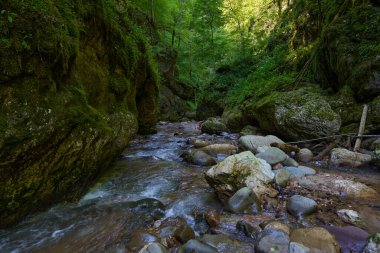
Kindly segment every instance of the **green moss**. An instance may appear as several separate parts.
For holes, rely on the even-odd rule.
[[[130,82],[128,79],[121,77],[113,77],[110,84],[111,90],[117,95],[123,95],[129,91],[130,87]]]

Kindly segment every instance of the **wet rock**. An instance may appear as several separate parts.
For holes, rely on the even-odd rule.
[[[218,253],[218,251],[216,248],[204,243],[197,240],[190,240],[184,245],[180,248],[179,253],[195,253],[193,252],[200,253]]]
[[[287,209],[293,216],[298,217],[304,216],[312,213],[316,211],[317,207],[317,203],[313,200],[299,195],[294,195],[288,200],[287,205]]]
[[[205,234],[200,240],[204,243],[213,247],[217,249],[219,253],[220,252],[224,252],[222,251],[227,248],[232,245],[233,245],[233,241],[228,238],[227,236],[223,235],[219,235]]]
[[[177,228],[176,229],[174,232],[174,237],[182,243],[185,243],[190,240],[195,238],[195,234],[191,227],[186,224],[187,225],[182,225]]]
[[[245,220],[241,220],[236,223],[236,229],[242,232],[248,237],[255,239],[257,238],[257,236],[262,230],[259,225],[255,224],[256,223],[249,222]]]
[[[205,215],[206,214],[200,213],[194,213],[193,216],[194,216],[195,230],[201,234],[204,234],[208,232],[210,228],[210,226],[207,221]]]
[[[232,212],[235,213],[244,213],[244,211],[250,210],[257,211],[260,207],[261,205],[259,200],[254,192],[250,188],[246,187],[244,187],[236,192],[228,201],[227,204],[227,209]]]
[[[205,214],[205,218],[210,227],[216,227],[220,222],[220,214],[216,211],[211,211]]]
[[[246,126],[242,129],[240,133],[242,136],[251,135],[256,135],[258,130],[258,128],[253,126],[248,125]]]
[[[173,217],[164,220],[158,224],[158,226],[154,229],[155,233],[156,234],[161,238],[175,238],[177,235],[181,240],[181,231],[186,231],[188,226],[187,222],[184,219],[180,217]]]
[[[269,148],[264,151],[266,152],[256,154],[256,157],[264,160],[270,164],[270,165],[274,165],[278,163],[284,162],[288,157],[288,155],[281,150],[281,149],[273,147],[269,147]]]
[[[364,253],[376,253],[380,252],[380,233],[375,233],[377,234],[372,235],[368,240],[365,248],[363,252]]]
[[[334,195],[360,199],[378,197],[377,192],[373,189],[369,187],[364,184],[350,180],[341,179],[341,178],[324,173],[320,173],[316,175],[307,176],[307,178],[303,178],[298,181],[299,185],[313,191],[320,191],[329,193]]]
[[[339,243],[341,247],[341,252],[344,253],[358,252],[362,252],[366,245],[367,238],[369,237],[369,234],[365,231],[359,228],[352,226],[341,227],[329,226],[323,227],[330,232],[335,238]]]
[[[284,166],[285,165],[286,166],[297,167],[299,166],[298,162],[293,159],[294,158],[289,157],[288,156],[286,160],[282,162]]]
[[[289,247],[289,253],[310,253],[310,249],[303,245],[299,243],[294,242],[290,242]]]
[[[303,245],[309,248],[311,252],[336,253],[340,253],[340,247],[334,236],[329,233],[326,229],[319,227],[309,228],[299,229],[293,230],[290,237],[290,241],[298,243]]]
[[[314,157],[314,156],[311,150],[307,149],[308,148],[302,148],[304,149],[300,149],[300,150],[296,155],[296,159],[301,162],[306,163],[307,163],[311,162]]]
[[[220,134],[224,132],[229,132],[229,131],[226,125],[219,120],[215,118],[210,118],[203,122],[200,127],[202,132],[202,133],[215,134]]]
[[[205,175],[207,181],[216,191],[221,199],[226,199],[239,189],[244,187],[248,187],[253,190],[254,193],[259,196],[265,194],[273,195],[274,189],[268,184],[274,180],[274,174],[272,173],[271,166],[264,160],[256,158],[249,150],[229,157],[223,161],[208,170]]]
[[[284,169],[279,169],[275,176],[275,180],[276,184],[280,185],[282,187],[286,187],[288,183],[291,176],[291,173],[288,171]]]
[[[359,167],[368,164],[372,161],[372,159],[371,155],[363,154],[350,151],[346,149],[340,148],[334,148],[331,153],[330,162],[334,165],[339,166],[341,165],[355,167]]]
[[[265,136],[249,135],[245,135],[247,136],[242,136],[239,140],[239,148],[240,146],[242,150],[249,150],[255,153],[257,152],[257,148],[259,147],[266,146],[271,147],[269,146],[273,143],[284,143],[282,140],[277,137],[272,135]]]
[[[288,171],[291,175],[292,176],[297,177],[295,178],[300,178],[307,175],[312,175],[316,174],[316,171],[314,169],[304,166],[301,166],[297,167],[285,167],[282,169]]]
[[[211,166],[216,164],[217,163],[215,159],[214,158],[203,151],[199,150],[195,150],[195,151],[188,152],[184,152],[181,156],[185,161],[196,165],[203,166]]]
[[[345,221],[345,222],[354,224],[355,223],[360,221],[361,219],[360,215],[355,211],[354,210],[342,209],[337,211],[337,215]]]
[[[275,252],[284,253],[288,253],[289,241],[289,235],[283,231],[281,230],[270,229],[268,230],[264,230],[259,236],[257,242],[255,246],[255,252],[260,253],[270,253]]]
[[[159,241],[157,237],[157,236],[142,230],[140,230],[133,232],[133,233],[130,240],[126,246],[130,251],[136,252],[142,248],[142,247],[148,243],[157,242]]]
[[[139,252],[140,253],[169,253],[169,252],[162,244],[158,243],[154,242],[156,243],[150,243],[144,246]]]
[[[217,156],[219,154],[223,154],[228,156],[231,155],[236,154],[238,149],[236,146],[229,144],[214,144],[207,146],[200,149],[209,155],[213,156]]]
[[[202,148],[207,146],[211,144],[210,143],[206,141],[197,139],[192,139],[188,140],[188,142],[189,144],[194,146],[194,148]]]
[[[246,118],[244,116],[240,109],[237,107],[230,109],[225,109],[222,116],[222,122],[226,125],[228,129],[234,133],[237,133],[248,123]]]
[[[130,208],[134,209],[134,212],[140,212],[145,213],[153,220],[157,220],[161,218],[165,215],[165,207],[163,203],[156,199],[150,198],[145,198],[147,199],[143,199],[133,202],[125,203],[124,207]]]
[[[272,221],[268,223],[264,226],[264,230],[274,229],[277,230],[281,230],[285,232],[286,234],[290,235],[290,228],[286,225],[277,221]]]

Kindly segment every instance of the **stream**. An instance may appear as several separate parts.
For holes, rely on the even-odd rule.
[[[125,252],[122,242],[128,242],[133,231],[150,227],[158,220],[180,216],[195,230],[196,235],[203,233],[196,220],[197,214],[215,211],[222,212],[223,206],[218,200],[213,190],[204,179],[204,174],[208,168],[188,164],[180,158],[181,153],[189,149],[188,139],[194,137],[215,142],[236,144],[239,135],[229,134],[221,136],[213,136],[199,133],[198,122],[185,122],[181,123],[158,123],[158,133],[150,136],[137,136],[112,167],[107,170],[81,199],[75,203],[61,203],[44,212],[30,216],[15,227],[0,231],[0,252]],[[354,207],[356,211],[361,211],[367,225],[367,231],[371,233],[380,231],[380,202],[375,198],[372,202],[358,203]],[[329,171],[338,175],[347,173],[380,191],[380,172],[372,167],[360,173],[354,170],[345,170]],[[227,214],[222,217],[225,222],[215,233],[227,234],[232,239],[241,241],[247,244],[245,248],[249,250],[250,239],[235,231],[236,220],[241,218],[231,214]],[[295,221],[287,215],[283,217],[291,227],[308,226],[308,221]],[[275,218],[276,214],[268,211],[265,215]],[[221,155],[218,160],[226,158]],[[228,220],[232,221],[230,226]]]

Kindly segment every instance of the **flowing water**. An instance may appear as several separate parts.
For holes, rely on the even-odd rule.
[[[227,135],[218,137],[200,134],[197,122],[188,122],[184,123],[167,123],[158,125],[158,133],[150,136],[137,137],[108,172],[102,176],[81,200],[76,203],[62,203],[53,207],[47,211],[30,217],[18,225],[10,229],[0,231],[0,252],[107,252],[119,252],[118,243],[128,239],[131,231],[151,225],[155,220],[170,217],[181,216],[194,228],[196,228],[194,218],[196,213],[202,213],[212,210],[222,210],[223,208],[204,178],[205,168],[190,165],[182,161],[180,154],[189,148],[187,141],[190,137],[195,137],[213,141],[233,143],[237,141],[238,135]],[[373,222],[379,222],[380,210],[376,209],[377,203],[366,203],[369,215]],[[372,182],[379,183],[380,177],[378,173],[373,176],[365,177]],[[165,205],[165,211],[162,212],[161,203],[154,201],[155,198]],[[236,229],[226,227],[225,231]]]

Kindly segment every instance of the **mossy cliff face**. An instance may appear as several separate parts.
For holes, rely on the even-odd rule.
[[[131,13],[129,6],[117,4],[114,0],[100,1],[43,0],[29,1],[4,0],[0,7],[0,184],[0,227],[10,226],[29,213],[43,209],[54,203],[64,200],[72,200],[80,196],[86,188],[102,170],[106,169],[110,162],[121,153],[131,138],[139,129],[143,132],[152,132],[157,116],[158,75],[149,46],[143,33],[130,17]]]

